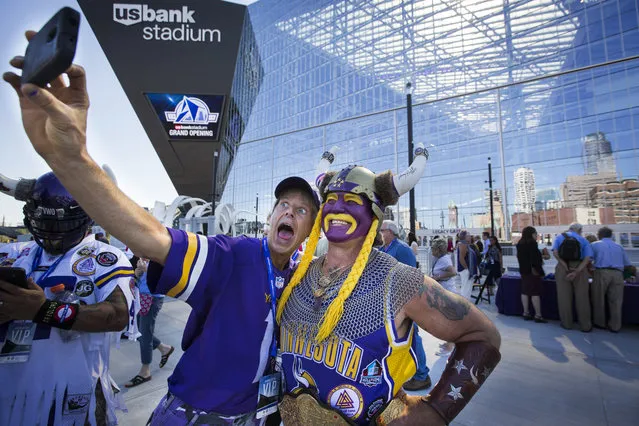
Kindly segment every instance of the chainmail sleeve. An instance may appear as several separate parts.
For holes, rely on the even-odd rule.
[[[424,275],[420,270],[396,261],[394,258],[381,252],[380,255],[390,258],[395,264],[390,270],[385,284],[386,296],[386,306],[389,319],[395,318],[398,312],[403,308],[405,304],[418,294],[423,287],[424,283]]]

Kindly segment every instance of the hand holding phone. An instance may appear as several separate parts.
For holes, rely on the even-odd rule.
[[[5,281],[22,288],[28,288],[27,278],[25,270],[21,268],[9,267],[0,267],[0,281]]]
[[[21,83],[31,83],[43,87],[67,70],[72,64],[76,49],[80,18],[80,13],[70,7],[64,7],[51,18],[29,42],[25,55]]]

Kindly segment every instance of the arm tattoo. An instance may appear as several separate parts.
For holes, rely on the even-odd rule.
[[[461,320],[470,312],[470,305],[467,300],[460,296],[446,291],[439,285],[424,285],[420,291],[419,295],[426,293],[426,298],[430,307],[436,309],[449,320],[456,321]]]
[[[83,331],[95,332],[120,331],[126,327],[129,319],[128,310],[126,299],[121,289],[117,286],[105,301],[96,304],[86,305],[81,305],[73,329]]]

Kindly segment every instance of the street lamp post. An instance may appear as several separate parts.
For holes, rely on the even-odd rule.
[[[259,193],[256,193],[256,197],[255,212],[256,216],[255,221],[255,238],[257,238],[258,230],[258,213],[259,197]]]
[[[219,152],[216,149],[214,152],[213,177],[212,182],[212,191],[211,210],[211,214],[208,223],[207,235],[213,235],[215,231],[214,232],[215,220],[215,215],[217,192],[217,173]]]
[[[492,172],[491,157],[488,157],[488,180],[489,186],[490,208],[490,213],[491,231],[491,235],[495,237],[494,221],[494,217],[493,194],[493,187],[492,185],[493,181],[492,176]]]
[[[216,203],[216,194],[217,178],[216,178],[218,163],[218,156],[219,154],[217,150],[215,150],[214,153],[213,175],[212,190],[213,194],[212,195],[212,209],[213,213],[215,211]]]
[[[413,161],[413,128],[412,105],[412,92],[413,90],[411,82],[407,82],[405,88],[407,107],[407,118],[408,150],[408,164],[411,165]],[[409,192],[409,210],[410,232],[415,233],[416,212],[415,211],[415,195],[413,187]]]

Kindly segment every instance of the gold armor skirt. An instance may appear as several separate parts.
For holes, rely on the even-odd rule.
[[[354,423],[345,417],[338,411],[320,402],[308,393],[303,393],[297,396],[285,395],[279,406],[280,413],[285,426],[331,425],[332,426],[345,426],[354,425]],[[370,425],[383,426],[402,415],[406,406],[404,399],[406,394],[402,390],[371,420]]]

